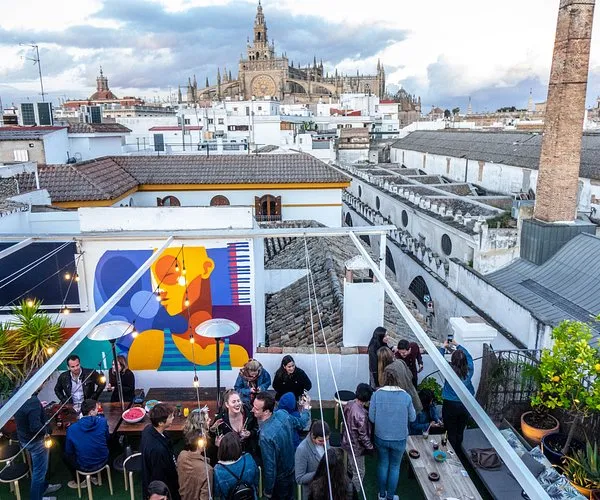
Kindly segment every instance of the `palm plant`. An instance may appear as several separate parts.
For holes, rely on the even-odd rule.
[[[11,322],[5,322],[0,324],[0,377],[7,380],[13,380],[20,375],[20,360],[15,343],[15,337],[14,333],[11,329]]]
[[[595,489],[600,488],[600,457],[598,454],[598,447],[596,442],[593,447],[589,441],[586,444],[586,451],[580,450],[576,451],[572,457],[564,456],[562,469],[567,477],[575,484],[582,487],[590,489]]]
[[[23,375],[26,379],[31,373],[42,365],[60,346],[63,342],[61,334],[61,324],[52,320],[49,314],[40,311],[41,302],[37,300],[31,301],[22,300],[20,304],[12,308],[14,319],[11,326],[14,336],[15,351],[19,357]]]

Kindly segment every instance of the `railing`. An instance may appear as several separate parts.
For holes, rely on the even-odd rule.
[[[255,217],[257,222],[278,222],[282,220],[281,214],[277,215],[267,215],[257,214]]]

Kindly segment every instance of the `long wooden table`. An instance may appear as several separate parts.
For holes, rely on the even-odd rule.
[[[427,499],[439,499],[454,498],[462,500],[481,500],[481,496],[449,443],[444,447],[438,448],[447,453],[447,460],[442,463],[435,461],[433,457],[432,439],[440,445],[441,435],[430,435],[427,440],[420,436],[408,436],[406,451],[413,469]],[[412,459],[408,453],[409,449],[416,449],[420,454],[420,458]],[[437,472],[441,478],[437,481],[431,481],[427,476],[432,472]]]
[[[128,423],[122,420],[122,409],[120,403],[101,403],[104,416],[107,421],[110,433],[119,432],[132,434],[139,433],[151,422],[147,413],[144,419],[137,423]],[[170,401],[166,403],[175,408],[177,404],[181,404],[181,415],[176,415],[171,426],[168,430],[171,432],[182,432],[186,419],[183,415],[183,409],[187,407],[191,411],[198,407],[198,400],[188,401]],[[67,427],[71,424],[77,421],[77,414],[71,410],[69,413],[62,415],[63,425],[59,428],[56,424],[56,418],[52,423],[52,434],[56,436],[65,436]],[[210,417],[213,418],[216,411],[216,400],[204,401],[200,400],[200,407],[208,406]],[[142,405],[133,405],[141,407]]]

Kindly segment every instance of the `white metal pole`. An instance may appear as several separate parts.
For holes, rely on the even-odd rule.
[[[63,345],[19,390],[0,410],[0,428],[2,428],[6,423],[59,366],[63,361],[73,350],[92,330],[112,307],[122,298],[152,264],[172,242],[174,238],[170,236],[142,265],[79,329],[73,336],[66,341]]]
[[[33,243],[34,239],[35,238],[28,238],[26,239],[21,241],[1,251],[0,252],[0,259],[1,259],[27,246],[32,243]]]
[[[498,453],[513,475],[531,499],[546,499],[550,498],[535,478],[524,465],[522,461],[504,438],[495,425],[463,383],[437,348],[407,308],[368,253],[363,247],[356,235],[351,232],[349,236],[374,273],[377,278],[383,285],[391,300],[402,315],[418,339],[426,349],[438,369],[454,390],[462,402],[481,429],[492,446]]]

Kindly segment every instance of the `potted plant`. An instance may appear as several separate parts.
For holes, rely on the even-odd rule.
[[[587,498],[592,498],[592,492],[600,492],[600,467],[597,443],[592,447],[591,442],[587,441],[585,450],[579,450],[574,452],[573,456],[563,456],[562,461],[562,466],[559,467],[575,488]]]
[[[420,390],[424,389],[428,389],[432,391],[434,395],[434,401],[438,404],[442,404],[442,387],[434,377],[429,376],[421,381],[418,385],[417,389]]]
[[[590,344],[593,336],[590,325],[577,321],[562,321],[552,332],[552,348],[543,350],[540,362],[537,368],[540,382],[539,389],[532,399],[531,404],[534,409],[539,408],[545,410],[560,410],[567,418],[568,434],[560,436],[545,435],[542,439],[542,447],[549,447],[551,451],[558,454],[553,460],[559,460],[561,455],[566,455],[571,446],[575,430],[593,412],[600,410],[600,353]]]

